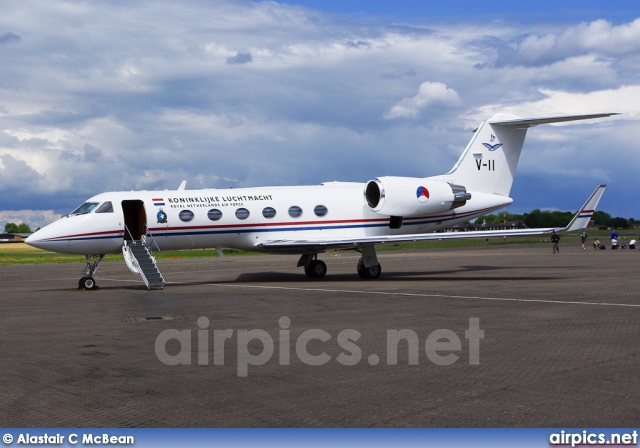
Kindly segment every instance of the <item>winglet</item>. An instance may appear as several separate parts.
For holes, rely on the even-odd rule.
[[[586,228],[599,202],[606,187],[606,185],[599,185],[583,206],[576,214],[567,226],[563,228],[556,229],[556,231],[562,232],[569,231],[582,230]]]

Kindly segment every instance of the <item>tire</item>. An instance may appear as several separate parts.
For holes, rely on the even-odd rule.
[[[326,275],[327,271],[327,266],[323,261],[319,260],[312,260],[310,263],[308,268],[305,268],[305,273],[308,278],[314,279],[318,279],[322,278]]]
[[[357,267],[357,271],[360,278],[365,279],[376,279],[380,277],[381,273],[381,265],[379,264],[372,266],[368,268],[364,267],[364,265],[361,258],[358,263]]]
[[[368,279],[366,267],[365,269],[362,259],[363,258],[360,258],[357,265],[357,272],[360,278],[363,279],[367,279],[367,277]]]
[[[82,289],[89,290],[97,289],[97,287],[93,278],[89,277],[82,277],[79,282],[78,289]]]
[[[381,266],[382,265],[379,264],[366,268],[367,278],[370,279],[376,279],[380,277],[381,273]]]

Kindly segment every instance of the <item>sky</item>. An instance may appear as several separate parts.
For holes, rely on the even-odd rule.
[[[479,123],[502,111],[525,117],[620,112],[619,116],[570,124],[537,126],[529,130],[511,194],[515,202],[507,211],[518,213],[539,209],[576,211],[599,183],[609,185],[598,208],[616,216],[640,218],[637,195],[640,160],[640,8],[636,1],[615,1],[612,8],[599,1],[475,2],[355,1],[286,0],[281,2],[222,0],[87,1],[5,0],[0,17],[0,222],[26,222],[33,228],[47,224],[94,195],[105,191],[173,189],[187,179],[187,189],[316,184],[326,181],[365,181],[384,175],[421,177],[445,173],[454,165]]]

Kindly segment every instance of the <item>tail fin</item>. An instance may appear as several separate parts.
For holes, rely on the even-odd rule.
[[[512,185],[527,129],[540,124],[553,123],[605,117],[617,114],[611,113],[601,114],[566,116],[528,119],[524,119],[508,114],[498,114],[481,124],[465,150],[450,172],[443,176],[456,184],[464,186],[470,192],[495,194],[508,197]]]

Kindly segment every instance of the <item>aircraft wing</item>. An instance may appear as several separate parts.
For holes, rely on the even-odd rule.
[[[295,240],[282,239],[262,242],[256,246],[266,251],[299,253],[304,252],[323,252],[328,250],[353,249],[361,246],[378,244],[419,241],[470,238],[507,237],[550,234],[554,231],[559,232],[582,230],[586,228],[604,191],[606,185],[599,185],[580,210],[576,214],[567,226],[560,228],[545,228],[500,230],[436,233],[368,236],[353,238],[314,238]]]

